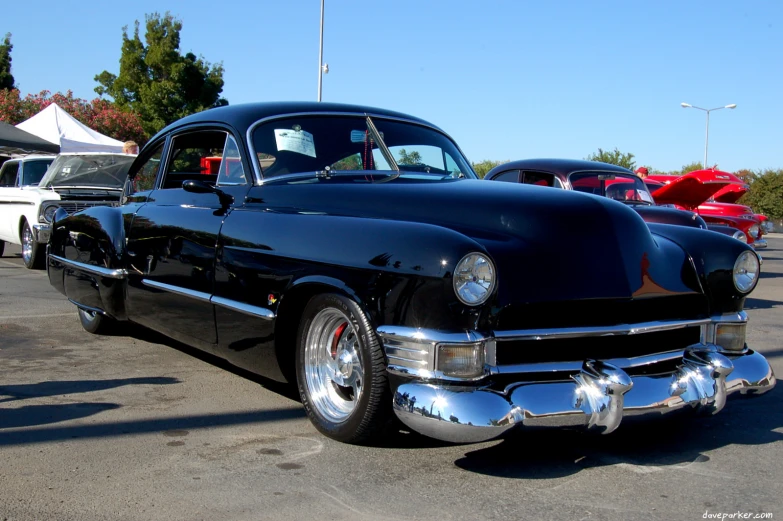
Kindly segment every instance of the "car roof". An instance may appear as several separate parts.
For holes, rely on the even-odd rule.
[[[607,171],[630,174],[634,173],[630,170],[617,165],[594,161],[571,159],[541,158],[533,158],[513,161],[494,167],[487,175],[487,177],[501,171],[516,169],[542,170],[552,172],[564,177],[573,171],[594,170]]]
[[[291,101],[289,102],[263,102],[232,105],[215,108],[193,114],[176,121],[160,131],[152,140],[159,135],[170,131],[181,126],[196,123],[205,123],[214,122],[227,123],[243,133],[254,123],[265,118],[306,113],[339,113],[364,114],[404,119],[420,123],[431,127],[438,128],[427,121],[399,112],[368,106],[336,103]]]

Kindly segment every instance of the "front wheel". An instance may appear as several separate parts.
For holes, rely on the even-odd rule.
[[[113,319],[107,316],[97,312],[81,308],[78,308],[78,314],[82,327],[88,332],[94,334],[109,334],[116,331],[117,327],[117,322]]]
[[[31,226],[28,221],[24,221],[22,231],[22,258],[27,269],[42,269],[45,255],[42,245],[35,241]]]
[[[0,256],[1,258],[4,252],[5,242],[1,240],[0,241]]]
[[[350,443],[362,443],[379,439],[391,425],[392,417],[390,393],[382,349],[368,318],[355,302],[339,294],[324,294],[313,297],[304,310],[298,333],[296,367],[299,392],[308,417],[320,432],[338,441]]]

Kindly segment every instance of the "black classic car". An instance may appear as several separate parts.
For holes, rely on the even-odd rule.
[[[57,211],[49,246],[48,271],[51,284],[75,303],[84,329],[99,334],[124,321],[140,324],[220,356],[239,366],[276,380],[296,382],[307,414],[319,431],[342,442],[366,442],[384,434],[397,417],[411,429],[442,440],[472,442],[497,438],[517,426],[583,426],[609,433],[629,416],[655,416],[682,409],[712,414],[721,410],[729,393],[762,393],[772,388],[776,380],[766,359],[746,346],[744,300],[757,284],[759,264],[754,250],[734,239],[692,228],[648,224],[622,203],[577,192],[479,181],[458,147],[443,131],[425,121],[399,113],[360,106],[320,103],[274,103],[231,106],[189,115],[154,136],[131,167],[120,207],[93,207],[70,216]]]

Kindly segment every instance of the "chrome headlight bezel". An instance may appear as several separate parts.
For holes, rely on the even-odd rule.
[[[61,206],[56,203],[46,203],[41,206],[39,213],[39,222],[51,224],[53,220],[54,215]]]
[[[478,306],[483,304],[488,300],[495,290],[497,279],[496,271],[493,263],[487,255],[479,252],[473,252],[466,255],[456,264],[452,278],[454,292],[459,301],[468,306]]]
[[[740,254],[735,262],[732,272],[732,277],[735,288],[742,294],[750,293],[755,287],[759,278],[760,266],[760,262],[756,253],[752,251],[746,250]]]
[[[760,234],[759,235],[760,228],[758,224],[752,224],[748,229],[747,235],[754,238],[758,238]]]
[[[737,230],[732,236],[734,238],[742,242],[747,244],[748,239],[746,234],[742,231],[741,230]]]

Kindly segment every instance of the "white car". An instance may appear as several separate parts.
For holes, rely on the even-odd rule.
[[[91,206],[118,206],[128,169],[136,156],[124,154],[94,153],[67,153],[56,156],[32,156],[6,161],[0,170],[0,255],[3,251],[5,242],[22,245],[22,255],[25,266],[32,269],[43,267],[45,259],[45,245],[49,239],[52,217],[58,208],[62,208],[70,214]],[[41,167],[41,161],[47,162],[47,168],[42,176],[27,178],[27,172],[32,173]]]

